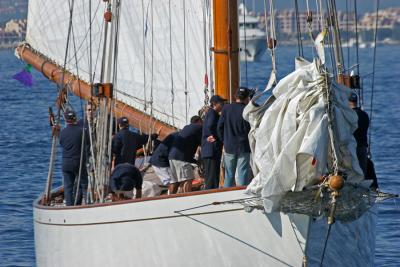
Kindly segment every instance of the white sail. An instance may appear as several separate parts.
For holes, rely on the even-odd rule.
[[[69,1],[43,0],[30,0],[29,3],[26,41],[31,47],[57,64],[63,67],[66,50],[70,13]],[[92,16],[92,56],[93,60],[92,65],[92,73],[95,73],[94,81],[99,82],[101,66],[101,53],[103,45],[103,20],[104,4],[100,1],[92,0],[80,0],[75,2],[74,6],[72,23],[73,33],[70,38],[67,60],[66,69],[79,77],[86,82],[90,82],[89,51],[90,47],[89,28],[89,2],[91,1]]]
[[[287,76],[279,82],[273,91],[274,102],[266,107],[265,113],[259,123],[252,122],[253,127],[251,136],[253,147],[253,160],[257,174],[248,187],[248,192],[261,195],[265,198],[265,207],[268,212],[276,207],[282,194],[290,190],[300,190],[307,185],[315,184],[321,176],[329,172],[328,165],[332,166],[333,159],[330,147],[330,136],[328,131],[327,92],[327,80],[319,73],[317,62],[309,63],[302,61],[297,70]],[[356,143],[352,134],[357,128],[357,115],[348,105],[347,101],[350,90],[332,82],[332,103],[334,131],[334,139],[339,169],[348,172],[347,181],[358,182],[363,179],[362,172],[359,166],[356,153]],[[246,110],[250,115],[253,109],[249,106]],[[245,118],[255,118],[260,117],[249,116],[245,114]]]
[[[211,42],[212,33],[210,1],[186,0],[123,0],[121,6],[119,37],[116,94],[117,99],[162,121],[180,128],[204,105],[204,79],[206,74],[211,80],[209,49]],[[63,67],[67,41],[70,12],[69,1],[43,0],[29,0],[28,25],[26,41],[34,49],[59,65]],[[66,69],[88,82],[90,81],[89,32],[89,0],[75,0],[72,22],[73,33],[70,38]],[[103,14],[105,10],[104,2],[91,0],[92,24],[92,71],[95,75],[94,82],[100,82],[101,63],[104,40],[104,21]]]
[[[210,31],[209,22],[211,18],[205,1],[191,0],[161,0],[155,1],[147,0],[122,1],[121,27],[118,56],[118,88],[117,99],[149,114],[151,113],[151,101],[153,105],[153,114],[158,119],[180,128],[186,124],[192,115],[196,115],[198,110],[204,105],[204,78],[206,74],[210,77],[208,52]]]

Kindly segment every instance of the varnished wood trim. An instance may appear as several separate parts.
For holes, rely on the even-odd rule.
[[[101,207],[107,206],[127,204],[140,202],[151,201],[161,200],[165,199],[169,199],[185,197],[202,195],[218,193],[224,192],[244,190],[247,187],[243,186],[238,187],[224,188],[198,191],[185,193],[170,195],[164,195],[153,197],[144,198],[136,199],[124,200],[116,202],[100,203],[93,204],[89,205],[77,206],[60,206],[62,207],[54,206],[45,206],[40,204],[40,199],[41,201],[42,196],[37,199],[34,203],[34,207],[38,209],[49,210],[64,210],[81,209]],[[53,192],[53,196],[57,194],[61,189],[60,187]]]

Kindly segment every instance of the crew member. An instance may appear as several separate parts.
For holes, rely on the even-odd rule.
[[[205,174],[204,176],[205,180],[205,189],[212,189],[219,188],[220,165],[222,153],[222,143],[217,134],[217,129],[218,121],[220,116],[219,114],[221,111],[226,100],[217,95],[213,95],[210,100],[210,107],[206,113],[204,119],[202,132],[201,153]]]
[[[190,124],[185,126],[175,137],[172,144],[169,155],[170,166],[172,175],[171,182],[169,190],[170,194],[175,194],[180,186],[182,192],[190,192],[192,187],[192,181],[194,178],[194,169],[191,163],[195,163],[194,156],[201,143],[202,129],[202,119],[198,116],[192,116]]]
[[[152,166],[155,173],[160,179],[164,186],[165,185],[169,185],[171,181],[171,172],[169,160],[168,156],[174,139],[177,134],[178,133],[171,133],[157,146],[152,155],[150,159],[150,163]]]
[[[66,111],[64,116],[67,126],[60,132],[60,143],[62,147],[62,166],[64,189],[64,196],[67,207],[74,205],[75,199],[74,188],[74,184],[78,183],[76,187],[78,191],[76,202],[76,204],[80,205],[82,201],[82,196],[86,197],[88,182],[86,168],[86,155],[88,148],[88,137],[85,130],[77,125],[76,113],[73,111]],[[84,146],[82,149],[82,142]]]
[[[368,149],[368,136],[369,118],[368,114],[359,107],[358,106],[358,97],[356,93],[351,93],[349,99],[349,106],[357,113],[358,119],[358,128],[353,134],[357,143],[357,155],[361,169],[363,170],[364,175],[365,177],[367,173]]]
[[[89,131],[89,123],[92,123],[94,116],[94,106],[91,102],[87,102],[86,107],[86,117],[79,120],[78,122],[78,126],[85,128],[85,130]]]
[[[249,185],[250,157],[250,149],[248,137],[248,134],[250,130],[250,126],[248,122],[243,119],[243,110],[250,100],[250,91],[248,88],[240,87],[235,95],[236,99],[234,103],[225,105],[222,110],[217,129],[219,138],[224,143],[224,158],[225,174],[224,187],[231,187],[235,185],[235,173],[239,174],[236,180],[237,185]]]
[[[141,198],[142,194],[142,189],[143,179],[141,174],[138,168],[133,165],[129,163],[121,163],[116,166],[113,171],[110,177],[110,187],[111,191],[117,195],[117,200],[123,199],[127,196],[133,198],[133,190],[136,189],[135,198]]]
[[[137,150],[148,142],[149,136],[144,134],[140,134],[133,132],[129,130],[129,121],[126,117],[122,117],[118,120],[119,132],[113,137],[112,144],[112,151],[114,155],[114,167],[122,163],[129,163],[135,165],[136,153]],[[159,136],[156,134],[152,134],[151,137],[152,140],[156,139]]]

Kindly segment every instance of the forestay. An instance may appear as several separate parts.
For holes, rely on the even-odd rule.
[[[212,23],[210,0],[125,0],[120,2],[121,6],[120,16],[117,79],[115,90],[117,99],[162,121],[179,128],[183,127],[188,121],[204,104],[205,95],[204,91],[206,74],[212,80],[210,73],[211,60],[209,49],[212,44]],[[67,58],[67,70],[88,82],[90,81],[89,48],[89,0],[62,1],[50,0],[30,0],[29,4],[27,41],[31,47],[47,57],[58,65],[63,66],[67,41],[68,25],[70,16],[69,3],[74,2],[73,23],[73,30]],[[91,0],[92,10],[92,70],[95,74],[94,82],[100,82],[101,63],[104,39],[104,23],[103,14],[105,10],[105,4],[101,1]],[[75,62],[75,50],[78,63]]]
[[[309,185],[316,183],[321,176],[333,172],[334,158],[328,127],[328,93],[331,101],[333,136],[333,141],[336,152],[338,169],[347,173],[347,181],[357,183],[363,179],[362,172],[359,166],[356,154],[356,143],[352,134],[357,127],[357,115],[348,105],[348,96],[351,91],[347,88],[341,86],[320,73],[317,62],[310,63],[303,60],[297,62],[297,69],[280,81],[274,89],[272,97],[264,108],[260,108],[251,104],[246,108],[244,116],[253,126],[250,137],[253,153],[253,163],[255,171],[255,177],[247,189],[248,193],[260,195],[264,198],[264,206],[267,211],[271,211],[278,207],[279,202],[283,194],[290,190],[298,191]]]

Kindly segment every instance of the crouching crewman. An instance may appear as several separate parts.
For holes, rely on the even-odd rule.
[[[141,174],[138,168],[133,165],[129,163],[123,163],[117,165],[113,171],[110,178],[110,188],[113,193],[113,200],[121,200],[129,198],[137,198],[135,199],[141,198],[142,194],[142,189],[143,179]],[[136,193],[134,195],[134,189],[136,189]]]

